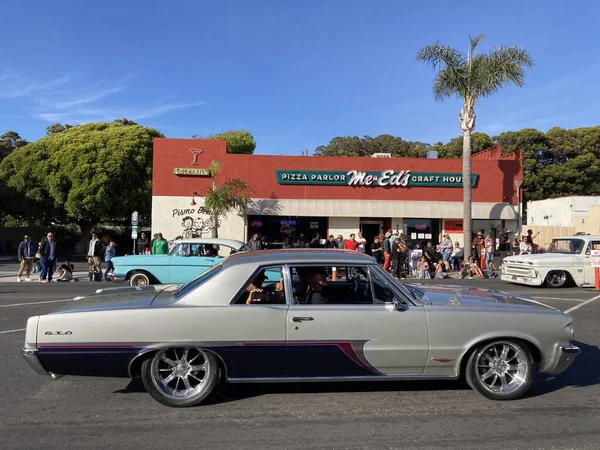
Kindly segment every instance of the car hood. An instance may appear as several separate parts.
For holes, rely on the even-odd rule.
[[[121,265],[134,266],[144,266],[163,265],[167,265],[172,257],[169,255],[130,255],[124,256],[116,257],[112,259],[114,265],[117,266]]]
[[[573,254],[549,253],[544,253],[540,254],[532,254],[520,255],[507,257],[502,261],[505,263],[527,263],[540,264],[551,263],[555,261],[561,261],[572,260],[580,256],[579,255]]]
[[[155,285],[153,286],[123,288],[120,293],[118,289],[113,291],[108,290],[82,297],[77,297],[64,306],[52,314],[57,314],[81,312],[110,310],[127,309],[135,309],[148,307],[156,303],[157,297],[161,296],[161,303],[172,299],[172,294],[178,285]]]
[[[439,286],[412,284],[412,286],[423,292],[425,296],[422,300],[425,305],[429,304],[437,306],[459,307],[463,306],[486,307],[493,307],[500,308],[509,307],[545,309],[556,309],[538,302],[524,296],[518,296],[505,292],[465,286],[455,286],[449,285]]]

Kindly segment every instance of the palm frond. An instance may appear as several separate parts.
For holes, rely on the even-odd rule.
[[[220,164],[218,160],[214,160],[210,163],[209,168],[210,177],[214,179],[218,174],[220,170]]]
[[[437,101],[442,100],[445,98],[458,97],[465,98],[467,87],[466,81],[467,77],[465,68],[446,67],[438,72],[434,80],[433,87],[434,96]]]
[[[504,86],[510,84],[514,84],[520,87],[524,85],[525,72],[525,68],[533,66],[534,63],[532,58],[526,50],[515,47],[503,46],[493,50],[487,54],[482,54],[474,56],[469,82],[475,95],[487,97],[497,92]]]
[[[250,199],[253,190],[249,184],[243,180],[237,178],[233,178],[227,180],[217,187],[209,187],[205,193],[204,206],[216,216],[221,216],[234,209],[242,210],[246,209],[251,200]]]
[[[432,66],[434,70],[441,70],[445,67],[464,67],[466,64],[466,58],[464,54],[457,50],[449,46],[442,44],[438,40],[435,44],[426,46],[420,49],[417,54],[416,59],[417,61],[426,63]]]
[[[473,54],[477,46],[480,42],[484,40],[485,36],[484,34],[477,35],[479,36],[473,37],[469,36],[470,44],[470,54]]]

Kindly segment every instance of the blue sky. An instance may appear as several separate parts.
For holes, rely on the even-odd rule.
[[[204,135],[229,129],[248,129],[258,139],[257,154],[299,154],[303,147],[310,151],[336,136],[392,134],[406,139],[431,143],[448,140],[460,133],[457,121],[460,105],[458,101],[435,102],[431,90],[434,71],[414,61],[417,49],[438,40],[466,51],[468,35],[487,34],[481,49],[485,51],[502,43],[527,47],[537,65],[527,73],[525,88],[509,88],[477,105],[477,130],[491,134],[528,127],[544,130],[558,125],[567,128],[600,125],[600,61],[598,57],[600,2],[535,1],[430,1],[424,2],[343,0],[115,1],[0,1],[4,19],[0,30],[0,133],[10,128],[31,141],[43,136],[47,125],[57,122],[74,124],[125,117],[159,129],[168,137],[186,138],[194,134]]]

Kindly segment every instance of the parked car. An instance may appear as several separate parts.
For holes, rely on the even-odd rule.
[[[114,272],[111,276],[112,280],[119,283],[127,282],[132,286],[159,284],[177,284],[186,283],[209,268],[220,262],[223,258],[235,253],[249,251],[249,247],[241,241],[226,239],[203,238],[175,240],[175,245],[168,255],[131,255],[113,258]]]
[[[591,265],[591,249],[600,249],[600,236],[578,234],[574,236],[554,238],[545,253],[539,254],[526,254],[507,257],[503,260],[501,279],[509,282],[534,286],[544,285],[551,288],[559,288],[574,284],[578,286],[595,285],[594,269]]]
[[[34,371],[57,378],[64,375],[140,377],[151,396],[165,405],[181,407],[199,404],[212,393],[220,379],[230,383],[259,382],[410,380],[449,380],[464,377],[476,391],[491,399],[508,400],[523,396],[529,389],[536,371],[553,374],[566,370],[580,350],[571,344],[574,334],[571,317],[547,305],[501,292],[464,287],[405,285],[394,279],[367,255],[339,250],[291,249],[239,253],[229,257],[183,286],[150,286],[102,291],[69,303],[55,313],[28,318],[23,354]],[[337,268],[335,281],[325,275],[333,267]]]

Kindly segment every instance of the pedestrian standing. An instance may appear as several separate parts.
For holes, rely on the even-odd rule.
[[[358,251],[362,253],[365,253],[366,251],[366,246],[367,242],[365,238],[363,236],[362,232],[359,232],[357,241],[359,245],[358,247]]]
[[[338,247],[334,235],[329,235],[329,236],[325,244],[325,248],[332,249],[337,249]]]
[[[24,236],[24,241],[19,244],[18,251],[18,257],[20,264],[18,271],[17,282],[21,282],[21,276],[25,270],[26,276],[25,281],[31,281],[30,276],[33,264],[33,260],[36,252],[35,244],[31,240],[31,238],[27,235]]]
[[[149,242],[145,232],[142,232],[140,236],[137,241],[137,253],[140,255],[146,254],[146,250],[147,250],[149,246]]]
[[[57,244],[54,238],[54,233],[48,232],[46,238],[41,243],[39,252],[40,254],[41,271],[40,276],[40,282],[51,282],[53,274],[55,270],[58,252],[57,251]]]
[[[101,265],[101,257],[104,251],[104,246],[101,240],[97,236],[96,232],[92,232],[88,247],[87,257],[88,263],[88,277],[89,281],[97,280],[100,281],[102,272]]]
[[[157,239],[154,240],[152,250],[152,254],[159,255],[164,255],[168,254],[169,250],[168,244],[167,240],[163,237],[162,233],[157,233]]]
[[[384,261],[383,270],[389,271],[391,263],[392,253],[392,231],[388,230],[386,234],[383,243]]]
[[[375,259],[379,265],[383,265],[384,261],[383,248],[381,241],[380,236],[375,236],[374,241],[371,245],[371,254]]]
[[[254,234],[247,244],[250,249],[253,250],[261,250],[262,246],[262,242],[259,238],[259,234],[258,233],[254,233]]]
[[[115,257],[116,251],[115,249],[116,245],[115,241],[111,239],[108,245],[105,249],[104,258],[106,266],[104,276],[104,280],[107,280],[108,274],[114,270],[114,265],[112,259]]]
[[[350,233],[350,237],[344,244],[344,248],[345,250],[356,251],[358,250],[359,244],[356,240],[355,238],[355,234],[353,232],[351,235]]]

